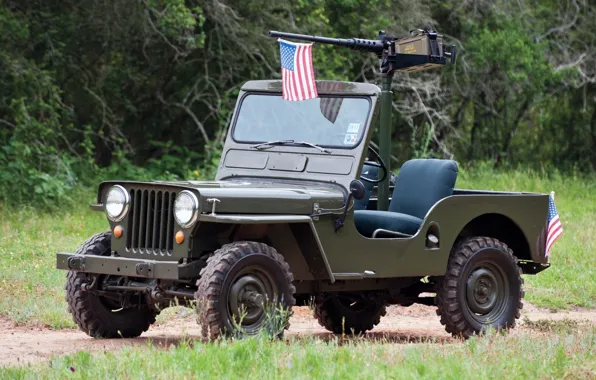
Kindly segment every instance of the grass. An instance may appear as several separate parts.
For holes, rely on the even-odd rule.
[[[52,214],[40,213],[28,208],[19,211],[0,209],[0,293],[4,295],[0,300],[0,315],[22,325],[43,325],[55,328],[71,328],[75,326],[67,312],[64,297],[65,272],[55,269],[55,251],[74,251],[88,236],[106,229],[107,224],[104,214],[90,211],[88,205],[95,196],[89,191],[77,195],[79,205],[74,209],[58,211]],[[536,276],[526,276],[527,300],[538,306],[560,309],[578,306],[590,308],[596,307],[596,270],[592,264],[596,245],[593,235],[596,230],[596,202],[592,199],[596,189],[595,178],[566,177],[556,174],[549,177],[526,171],[498,172],[485,169],[473,170],[462,170],[456,187],[498,190],[556,192],[556,200],[565,231],[563,236],[555,245],[552,252],[552,267]]]
[[[338,340],[327,342],[309,336],[286,343],[258,338],[207,344],[184,341],[175,344],[160,346],[148,342],[146,346],[128,347],[115,353],[107,351],[94,354],[82,352],[52,359],[50,363],[0,369],[0,378],[26,379],[83,378],[213,378],[308,379],[312,378],[331,379],[342,378],[377,379],[393,378],[398,379],[454,379],[471,378],[494,379],[557,378],[593,378],[596,373],[596,329],[587,327],[564,337],[541,334],[503,336],[493,333],[481,338],[473,338],[465,343],[443,344],[390,344],[386,341],[353,340],[341,345]]]
[[[93,200],[93,194],[87,192],[78,196],[82,199],[75,209],[60,211],[53,214],[39,213],[29,207],[18,211],[0,209],[0,293],[4,295],[0,300],[0,316],[8,317],[17,324],[40,324],[54,328],[75,327],[67,311],[64,299],[65,272],[55,269],[55,252],[60,251],[74,252],[87,237],[106,229],[105,217],[100,213],[92,212],[87,205]]]

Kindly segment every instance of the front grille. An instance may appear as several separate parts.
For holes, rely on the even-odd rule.
[[[174,224],[173,207],[176,194],[174,192],[150,190],[131,189],[130,192],[131,209],[129,219],[129,226],[127,236],[126,248],[130,251],[141,254],[149,254],[165,256],[172,255],[174,234]]]

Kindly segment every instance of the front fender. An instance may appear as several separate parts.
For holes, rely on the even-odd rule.
[[[231,214],[203,214],[199,216],[199,226],[203,223],[217,223],[243,225],[256,225],[260,224],[273,225],[289,225],[296,242],[299,247],[304,259],[315,278],[328,280],[332,283],[335,282],[335,276],[331,269],[326,253],[320,240],[316,229],[310,216],[302,215],[275,215]],[[283,248],[287,243],[285,243],[276,248],[281,248],[280,253],[285,256],[288,252],[284,252]]]

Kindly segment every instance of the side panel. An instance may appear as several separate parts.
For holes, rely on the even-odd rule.
[[[436,275],[444,274],[451,249],[462,229],[473,219],[484,214],[501,214],[514,221],[522,230],[530,248],[532,261],[545,264],[546,259],[540,249],[540,242],[543,237],[548,208],[548,195],[462,195],[448,197],[437,203],[428,213],[421,228],[414,237],[402,239],[370,239],[361,235],[356,229],[352,212],[348,217],[343,228],[336,234],[333,228],[333,216],[321,217],[315,226],[333,273],[338,279],[344,275],[360,273],[365,276],[364,271],[372,271],[375,277],[398,277]],[[426,249],[425,240],[427,229],[433,224],[439,227],[440,241],[439,248]]]

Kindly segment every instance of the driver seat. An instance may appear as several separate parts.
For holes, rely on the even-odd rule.
[[[458,164],[452,160],[430,159],[412,159],[403,164],[397,176],[394,189],[388,211],[370,210],[356,210],[354,214],[356,228],[362,235],[371,237],[378,228],[394,232],[398,235],[412,236],[417,232],[421,225],[425,216],[432,206],[442,199],[452,195],[458,172]]]

